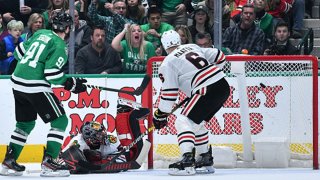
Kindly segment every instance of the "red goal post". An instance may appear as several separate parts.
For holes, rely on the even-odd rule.
[[[247,91],[244,95],[248,101],[248,106],[249,110],[248,121],[251,139],[255,140],[259,138],[272,137],[285,137],[290,144],[291,158],[307,159],[311,162],[311,166],[315,169],[319,169],[318,140],[318,59],[313,56],[240,56],[226,56],[227,62],[223,70],[227,74],[227,79],[231,87],[230,97],[216,116],[206,123],[210,135],[209,143],[213,146],[229,146],[237,155],[237,157],[245,154],[245,145],[241,139],[243,138],[243,123],[239,116],[245,117],[240,111],[240,107],[239,97],[242,97],[238,86],[242,81],[237,81],[237,74],[233,72],[231,65],[234,62],[243,62],[245,65],[244,73],[245,85]],[[154,164],[159,158],[162,162],[175,160],[180,157],[179,149],[175,135],[176,131],[174,126],[175,116],[171,114],[167,127],[149,134],[148,137],[152,144],[148,160],[148,169],[156,168]],[[147,98],[142,102],[153,112],[158,104],[161,84],[157,75],[157,71],[165,57],[154,57],[149,59],[147,67],[147,73],[153,78],[144,94]],[[148,126],[151,126],[153,113],[150,113],[148,120]],[[178,103],[185,98],[184,94],[180,92]],[[254,143],[250,144],[249,150],[254,151]]]

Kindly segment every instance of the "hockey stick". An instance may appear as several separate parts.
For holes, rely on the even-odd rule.
[[[124,93],[132,95],[134,95],[138,96],[142,94],[146,88],[150,80],[151,79],[149,75],[146,74],[143,79],[142,83],[141,84],[136,90],[132,91],[130,91],[118,89],[111,88],[98,86],[94,85],[85,84],[88,88],[92,88],[96,89],[109,91],[116,92]]]

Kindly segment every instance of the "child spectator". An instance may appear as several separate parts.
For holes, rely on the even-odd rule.
[[[12,74],[16,66],[17,62],[14,57],[13,54],[15,48],[19,43],[23,42],[23,39],[21,38],[21,34],[24,28],[23,22],[21,21],[11,20],[8,24],[7,26],[9,34],[0,42],[0,71],[2,75],[8,75]]]
[[[140,27],[140,26],[136,24],[131,24],[133,25],[126,24],[124,30],[115,37],[112,42],[112,47],[117,51],[121,53],[121,57],[123,58],[123,73],[128,74],[133,74],[146,73],[146,67],[148,59],[156,55],[154,47],[151,42],[145,41],[143,36],[143,32]],[[124,38],[125,36],[125,40],[121,40]]]

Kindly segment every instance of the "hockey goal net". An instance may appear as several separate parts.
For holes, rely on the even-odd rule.
[[[209,131],[209,143],[213,147],[227,147],[234,152],[237,162],[245,160],[246,151],[252,151],[253,158],[246,161],[255,161],[255,141],[265,138],[274,139],[281,138],[286,140],[290,154],[289,166],[312,167],[317,170],[319,161],[318,156],[318,62],[316,57],[312,56],[227,56],[227,62],[224,69],[228,81],[231,87],[231,93],[223,108],[205,125]],[[148,134],[153,146],[149,154],[148,165],[149,168],[167,168],[169,163],[176,161],[180,158],[180,151],[177,142],[175,124],[175,115],[170,115],[168,125],[164,128]],[[165,57],[154,57],[149,60],[148,65],[147,73],[152,76],[152,81],[147,89],[147,106],[154,111],[158,106],[161,83],[158,77],[158,69]],[[177,104],[185,98],[184,94],[180,92]],[[148,120],[150,125],[152,121],[152,112]],[[244,136],[246,128],[250,133]],[[247,111],[242,110],[242,106],[247,107]],[[243,123],[246,117],[249,123]],[[244,96],[246,101],[240,103]],[[237,67],[239,63],[243,67]],[[302,163],[293,163],[297,162],[305,161]],[[246,106],[242,104],[249,104]]]

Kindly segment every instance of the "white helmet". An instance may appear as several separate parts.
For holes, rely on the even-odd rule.
[[[166,51],[167,49],[175,46],[181,45],[181,40],[180,36],[177,32],[173,30],[169,30],[169,31],[164,32],[161,37],[161,42],[163,46],[163,47]]]

